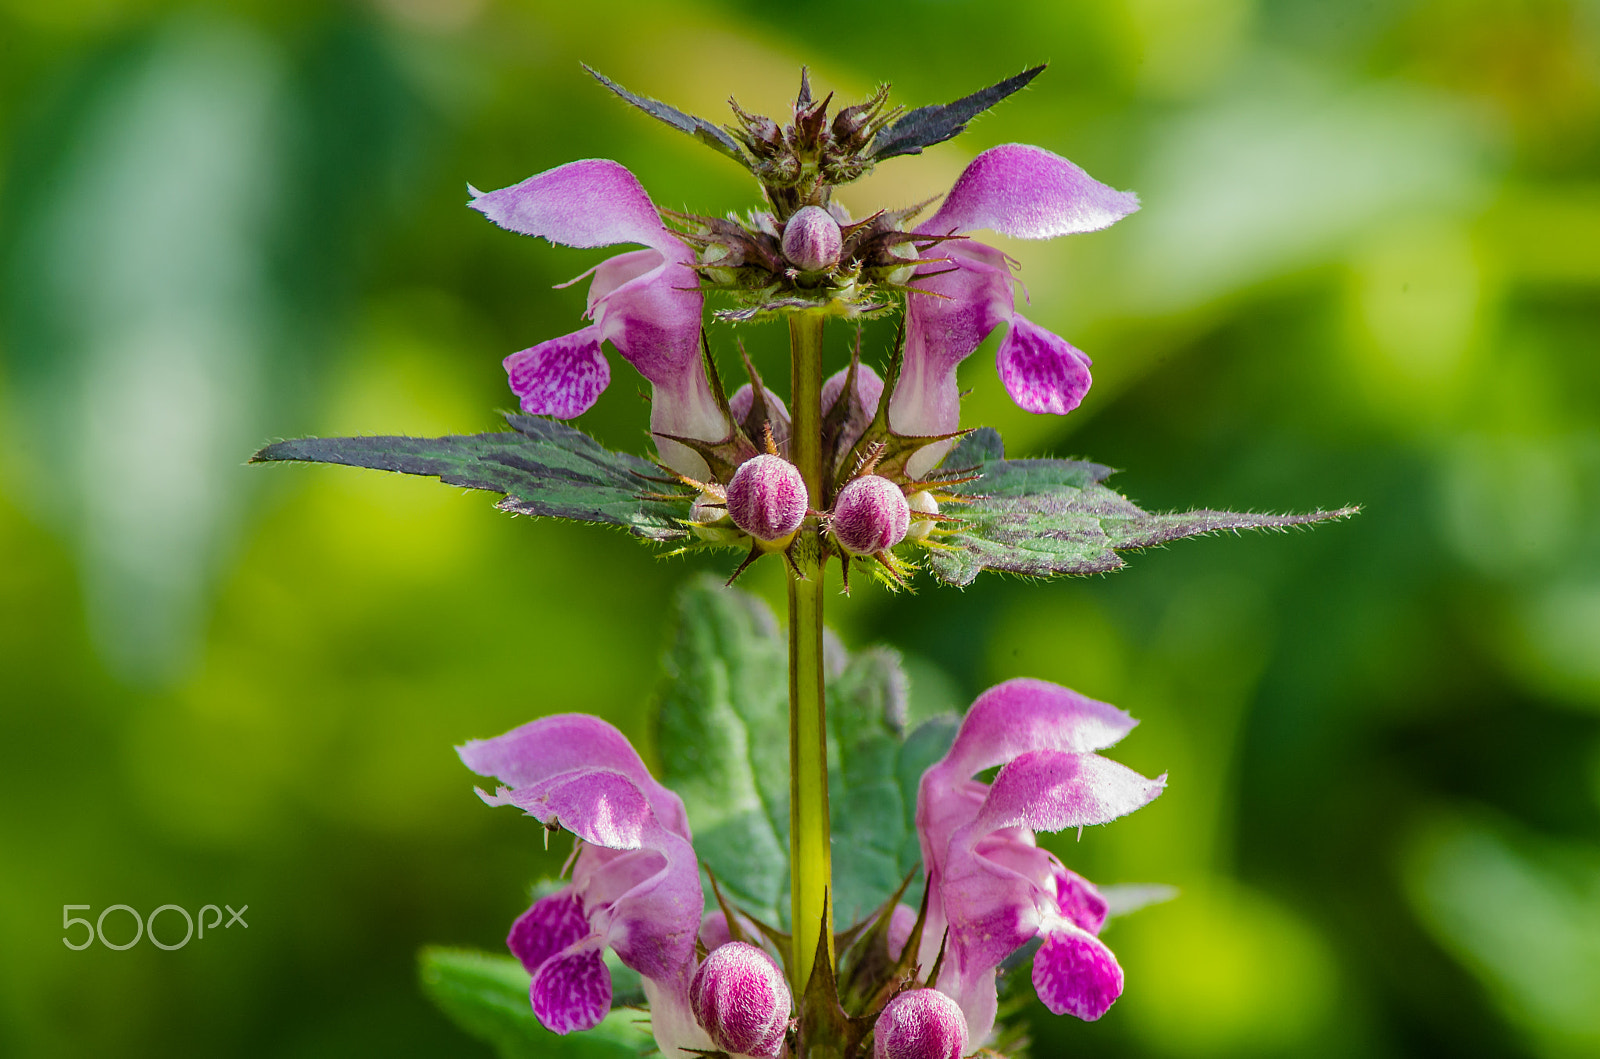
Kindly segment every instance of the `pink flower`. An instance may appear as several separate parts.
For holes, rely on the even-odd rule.
[[[904,363],[890,406],[890,426],[904,436],[949,434],[960,427],[956,367],[1002,322],[1011,326],[997,353],[998,374],[1020,408],[1033,413],[1065,414],[1077,406],[1090,386],[1089,358],[1067,342],[1015,312],[1012,277],[1006,256],[996,248],[970,240],[952,239],[929,253],[941,261],[923,268],[911,284],[930,293],[909,295]],[[1099,184],[1073,163],[1038,147],[1011,143],[983,152],[962,172],[937,213],[916,230],[919,235],[950,236],[986,228],[1014,238],[1041,239],[1105,228],[1138,208],[1137,196]],[[919,476],[943,456],[947,446],[931,446],[914,457],[908,472]]]
[[[993,1026],[996,1008],[995,970],[1003,960],[1036,936],[1044,941],[1033,959],[1033,984],[1051,1012],[1097,1020],[1122,992],[1122,973],[1112,953],[1097,937],[1108,906],[1093,886],[1035,844],[1034,830],[1054,831],[1104,823],[1144,806],[1164,790],[1165,775],[1151,780],[1092,752],[1115,743],[1138,723],[1122,711],[1047,682],[1019,678],[989,689],[974,702],[946,756],[924,772],[918,792],[917,824],[931,896],[919,962],[929,968],[947,927],[948,945],[937,988],[961,1005],[973,1042],[982,1042]],[[979,772],[1002,765],[991,786],[972,779]]]
[[[695,1023],[687,994],[695,968],[695,942],[705,905],[683,801],[653,779],[625,737],[607,722],[588,715],[569,714],[541,718],[494,739],[469,742],[457,750],[467,767],[504,783],[493,795],[477,792],[489,805],[514,805],[547,824],[558,824],[582,840],[568,886],[538,901],[514,923],[507,944],[531,974],[530,999],[537,1017],[549,1030],[563,1034],[596,1026],[610,1011],[612,988],[601,951],[609,945],[624,964],[642,974],[657,1043],[666,1056],[687,1056],[692,1048],[711,1048],[710,1041]]]
[[[520,398],[523,411],[568,420],[590,409],[610,380],[610,369],[600,347],[608,340],[653,386],[651,425],[663,460],[684,474],[705,478],[707,467],[692,450],[659,434],[718,442],[728,433],[728,425],[714,398],[700,357],[701,299],[692,250],[665,227],[644,188],[626,168],[612,160],[592,159],[569,163],[495,192],[473,192],[471,206],[505,229],[583,248],[638,242],[648,248],[615,255],[592,270],[586,314],[592,325],[510,355],[504,362],[512,389]]]

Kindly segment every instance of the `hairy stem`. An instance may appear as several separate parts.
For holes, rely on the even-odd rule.
[[[802,994],[811,976],[821,936],[826,938],[826,957],[832,966],[831,863],[822,637],[823,611],[823,578],[819,529],[810,519],[797,536],[793,554],[801,580],[791,575],[788,586],[791,796],[791,885],[793,948],[791,965],[796,996]],[[789,316],[792,370],[790,458],[802,474],[813,509],[822,510],[823,466],[820,399],[823,316],[803,313]]]

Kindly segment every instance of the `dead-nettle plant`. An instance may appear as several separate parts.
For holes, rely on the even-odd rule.
[[[716,217],[662,210],[619,162],[576,160],[495,192],[472,190],[470,206],[504,229],[576,247],[636,246],[590,269],[583,328],[506,356],[503,364],[522,407],[507,431],[463,436],[316,438],[272,443],[255,460],[337,463],[422,475],[499,494],[506,512],[608,524],[679,552],[734,548],[728,580],[768,555],[785,566],[789,594],[786,637],[761,605],[737,590],[696,582],[680,596],[657,722],[664,786],[619,732],[597,717],[557,715],[458,749],[470,769],[499,782],[485,802],[512,805],[578,839],[567,883],[538,897],[507,939],[521,969],[442,949],[424,954],[424,982],[457,1021],[512,1054],[559,1054],[552,1031],[630,1047],[611,1010],[642,1005],[663,1055],[950,1057],[1022,1046],[997,990],[997,972],[1031,960],[1033,989],[1051,1012],[1096,1020],[1123,991],[1122,969],[1098,936],[1103,923],[1158,891],[1098,889],[1034,843],[1034,833],[1102,824],[1145,805],[1165,787],[1099,755],[1134,727],[1127,713],[1050,683],[1016,679],[984,692],[961,722],[936,719],[907,732],[906,681],[893,652],[824,650],[825,564],[907,589],[923,574],[964,586],[985,569],[1037,577],[1116,570],[1120,552],[1216,530],[1288,526],[1348,515],[1352,508],[1299,515],[1144,511],[1104,484],[1109,468],[1069,459],[1008,459],[994,430],[961,428],[957,367],[1002,323],[996,367],[1007,392],[1026,412],[1066,415],[1090,390],[1090,358],[1016,311],[1014,260],[973,233],[1039,240],[1103,229],[1139,208],[1136,195],[1101,184],[1064,157],[1017,143],[982,151],[941,199],[853,217],[832,195],[882,162],[947,140],[1042,71],[1039,66],[947,105],[891,106],[887,85],[850,107],[814,95],[804,71],[792,112],[780,121],[733,106],[734,122],[720,126],[593,76],[622,99],[745,167],[762,196],[748,213]],[[564,422],[587,412],[610,381],[607,343],[649,382],[654,459],[608,450]],[[784,320],[791,340],[787,403],[739,352],[748,382],[728,393],[704,321],[708,294],[718,325]],[[826,325],[895,317],[896,339],[874,367],[862,354],[859,327],[841,337],[848,364],[824,378]],[[504,1002],[527,988],[532,1006]]]

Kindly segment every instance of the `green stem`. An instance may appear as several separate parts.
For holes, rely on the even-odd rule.
[[[823,581],[819,529],[810,519],[797,537],[792,555],[802,579],[791,576],[788,584],[791,796],[791,901],[793,941],[792,966],[795,995],[803,993],[812,973],[821,936],[826,938],[826,957],[831,967],[834,959],[830,900],[831,862],[822,641]],[[823,316],[797,313],[789,317],[792,368],[790,457],[805,481],[813,510],[822,510],[823,470],[820,405]]]

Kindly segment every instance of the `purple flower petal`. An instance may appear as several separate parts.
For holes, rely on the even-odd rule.
[[[534,903],[532,907],[515,921],[507,939],[508,948],[531,974],[536,972],[541,964],[557,953],[579,942],[591,933],[589,922],[584,913],[582,901],[567,887]]]
[[[1165,789],[1165,774],[1152,781],[1118,763],[1094,754],[1078,754],[1043,749],[1019,755],[1000,770],[976,821],[971,826],[975,834],[986,835],[1005,828],[1023,827],[1032,830],[1054,831],[1105,823],[1145,806]]]
[[[548,341],[506,357],[503,363],[513,392],[519,396],[522,410],[527,414],[550,415],[559,419],[570,419],[589,410],[609,383],[610,368],[601,351],[598,327],[589,327],[569,335]]]
[[[585,948],[545,960],[534,974],[530,987],[530,998],[535,1014],[546,1028],[560,1035],[592,1028],[599,1024],[610,1010],[612,991],[611,977],[598,948]]]
[[[997,354],[997,366],[1000,377],[1008,392],[1018,406],[1031,413],[1063,415],[1077,408],[1090,386],[1089,358],[1065,340],[1018,315],[1013,315],[1009,333],[1000,344]]]
[[[986,228],[1016,238],[1041,239],[1102,229],[1139,208],[1138,198],[1134,193],[1117,191],[1095,180],[1074,163],[1042,148],[1017,143],[988,149],[973,160],[955,183],[938,212],[917,230],[924,233],[947,234]]]
[[[1058,868],[1056,875],[1056,902],[1061,914],[1081,929],[1093,934],[1098,934],[1109,912],[1109,903],[1096,887],[1081,876],[1064,868]]]
[[[890,427],[905,436],[926,436],[950,433],[959,428],[960,406],[956,369],[997,325],[1010,319],[1013,312],[1012,278],[1004,253],[979,242],[948,243],[936,252],[943,260],[912,279],[912,286],[923,292],[908,295],[904,360],[889,405]],[[929,469],[949,450],[946,443],[917,452],[907,470],[914,478]]]
[[[543,717],[490,740],[471,740],[456,749],[464,764],[478,775],[491,776],[512,788],[528,786],[563,772],[581,768],[601,768],[619,771],[645,792],[662,825],[687,839],[692,838],[681,798],[652,778],[636,751],[621,732],[600,718],[583,714],[562,714]],[[492,804],[513,804],[501,797]]]
[[[1070,1014],[1087,1021],[1099,1019],[1123,991],[1123,973],[1113,954],[1098,938],[1071,926],[1048,934],[1034,957],[1032,979],[1038,995],[1047,1008],[1055,1014]]]
[[[488,193],[475,192],[471,206],[502,227],[518,233],[542,237],[569,246],[590,248],[632,242],[660,249],[675,239],[662,223],[647,193],[630,171],[618,163],[600,158],[572,162],[536,175],[513,186]]]
[[[557,823],[584,841],[615,850],[642,849],[647,832],[658,827],[646,796],[627,776],[609,769],[592,768],[572,770],[510,792],[505,799],[547,824]]]
[[[1008,761],[1027,751],[1044,748],[1080,754],[1114,745],[1139,723],[1117,707],[1088,698],[1063,686],[1035,679],[1019,678],[1002,683],[982,693],[969,710],[945,759],[938,766],[963,779]]]

